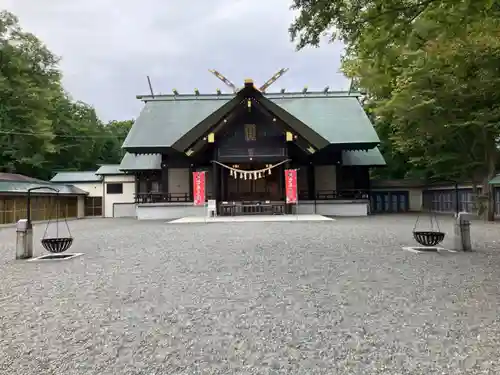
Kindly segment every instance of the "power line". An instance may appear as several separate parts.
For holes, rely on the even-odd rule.
[[[101,139],[110,138],[117,138],[117,135],[110,134],[108,135],[65,135],[53,134],[55,137],[64,138],[90,139],[96,139],[103,138]],[[50,134],[45,133],[22,132],[4,131],[0,131],[0,134],[5,135],[11,135],[32,136],[46,136]]]

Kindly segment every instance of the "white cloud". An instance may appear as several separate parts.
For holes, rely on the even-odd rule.
[[[209,2],[200,0],[144,0],[140,1],[132,0],[53,0],[49,1],[31,0],[4,0],[4,8],[19,16],[22,27],[40,37],[54,53],[63,57],[61,65],[64,73],[64,84],[74,97],[94,105],[104,119],[124,119],[137,116],[142,104],[135,99],[136,94],[149,92],[145,75],[151,75],[155,91],[167,93],[174,87],[183,92],[192,92],[196,86],[203,92],[214,92],[217,87],[226,90],[223,84],[207,72],[214,67],[238,85],[246,78],[251,78],[261,84],[280,68],[287,67],[291,70],[275,84],[274,88],[301,89],[305,84],[312,88],[322,88],[328,84],[332,89],[348,88],[348,81],[338,72],[342,48],[340,44],[326,45],[319,49],[309,49],[297,53],[289,39],[288,28],[294,16],[289,9],[289,0],[214,0]]]

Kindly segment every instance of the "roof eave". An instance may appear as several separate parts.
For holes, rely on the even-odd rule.
[[[98,183],[102,182],[102,179],[96,179],[98,180],[94,180],[88,181],[90,180],[82,181],[77,181],[73,180],[69,181],[50,181],[51,183],[58,184],[62,184],[69,185],[73,184],[92,183]]]

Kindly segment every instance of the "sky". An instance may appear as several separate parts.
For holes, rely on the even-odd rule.
[[[150,76],[155,94],[172,92],[173,87],[181,93],[193,93],[196,87],[203,93],[214,93],[218,87],[225,92],[232,91],[210,73],[208,69],[216,69],[239,87],[247,77],[253,79],[257,86],[263,83],[281,68],[290,68],[268,91],[278,90],[299,91],[306,85],[310,90],[321,89],[328,85],[333,90],[348,90],[349,82],[339,71],[343,47],[342,43],[324,44],[319,48],[310,48],[297,52],[288,34],[288,28],[295,15],[289,8],[291,0],[140,0],[0,0],[1,7],[15,14],[19,18],[22,28],[36,35],[57,55],[61,57],[61,66],[64,76],[64,86],[74,98],[93,105],[103,120],[123,120],[137,117],[143,105],[135,96],[139,94],[148,94],[149,90],[146,76]]]

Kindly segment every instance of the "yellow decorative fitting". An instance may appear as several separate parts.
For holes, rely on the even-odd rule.
[[[188,150],[184,153],[188,156],[190,156],[195,152],[191,149]]]
[[[209,133],[208,136],[208,143],[214,143],[215,141],[215,135],[212,131],[212,133]]]
[[[286,141],[289,142],[293,141],[293,135],[292,133],[287,131],[286,134]]]
[[[252,84],[254,83],[253,79],[245,79],[244,82],[246,84]]]
[[[247,101],[247,107],[250,108],[251,108],[252,104],[251,105],[251,101],[249,98]]]
[[[308,152],[309,150],[309,153],[313,154],[315,153],[315,149],[311,146],[310,145],[307,149]]]

